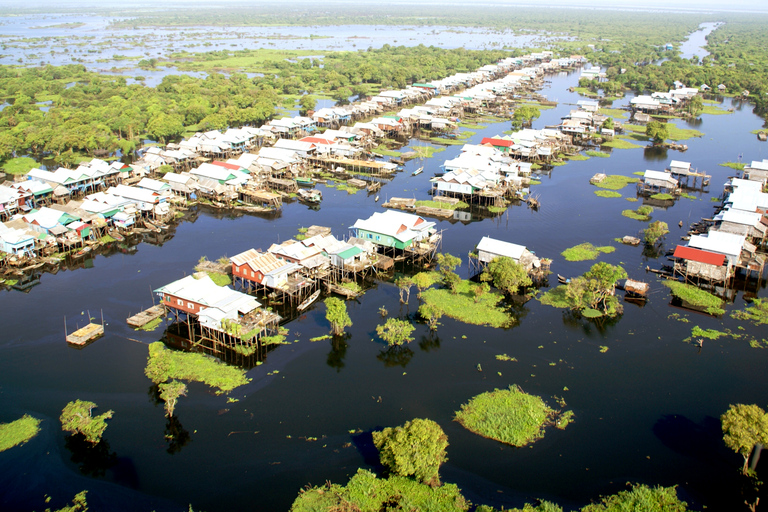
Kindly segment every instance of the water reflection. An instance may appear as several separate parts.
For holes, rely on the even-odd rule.
[[[425,352],[437,351],[440,347],[441,342],[440,338],[435,331],[430,330],[427,335],[422,335],[419,340],[418,344],[420,349]]]
[[[348,346],[347,340],[351,337],[351,333],[346,333],[346,332],[341,335],[332,337],[331,342],[331,350],[328,354],[326,362],[328,366],[336,369],[338,374],[345,365],[344,360]]]
[[[178,417],[179,416],[172,416],[167,419],[164,433],[164,437],[168,445],[166,452],[172,455],[181,451],[181,449],[191,441],[190,433],[183,427]]]
[[[668,160],[667,148],[662,146],[646,146],[643,153],[644,160],[649,161],[664,161]]]
[[[382,351],[377,355],[377,359],[383,362],[386,367],[393,367],[400,366],[405,368],[414,356],[414,352],[407,346],[399,345],[401,346],[394,346]]]
[[[65,448],[71,452],[71,456],[70,460],[77,465],[82,474],[91,477],[104,477],[107,470],[113,467],[117,464],[118,460],[116,453],[110,451],[110,446],[108,442],[102,439],[99,443],[94,444],[86,440],[82,434],[74,434],[66,437],[65,442]]]

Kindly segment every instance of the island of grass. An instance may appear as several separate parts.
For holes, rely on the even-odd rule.
[[[149,345],[149,354],[145,374],[153,383],[158,384],[174,379],[201,382],[219,390],[219,393],[230,391],[235,388],[250,382],[243,369],[229,366],[207,355],[196,353],[181,352],[169,349],[161,342],[155,342]]]
[[[40,420],[25,414],[19,419],[9,423],[4,424],[0,424],[0,453],[18,445],[25,443],[34,437],[40,430]]]
[[[443,202],[438,199],[436,200],[422,200],[416,201],[415,206],[418,207],[422,206],[427,207],[443,209],[452,210],[469,208],[469,204],[462,201],[452,203],[448,202]]]
[[[676,197],[671,194],[667,193],[658,193],[651,195],[651,199],[663,201],[673,200]]]
[[[587,150],[589,151],[585,151],[585,154],[590,157],[594,157],[607,158],[611,155],[609,153],[593,150]]]
[[[622,211],[622,215],[629,218],[640,221],[647,221],[651,219],[650,214],[653,210],[653,207],[647,205],[643,205],[636,210],[632,210],[628,209]]]
[[[17,157],[9,160],[2,165],[2,169],[5,173],[13,175],[22,175],[27,173],[32,169],[38,166],[37,162],[33,159],[28,157]]]
[[[694,307],[702,309],[709,314],[714,315],[721,315],[725,312],[722,308],[723,300],[710,293],[700,289],[695,286],[677,281],[668,281],[663,282],[665,286],[669,287],[673,295],[681,300],[685,303]]]
[[[586,242],[565,250],[561,253],[567,261],[584,261],[596,259],[600,253],[610,253],[615,251],[615,247],[611,246],[604,246],[596,247],[590,243]]]
[[[494,327],[508,327],[515,321],[505,310],[498,306],[504,297],[500,294],[493,292],[485,293],[477,297],[474,292],[475,285],[467,280],[462,280],[456,287],[456,293],[452,293],[449,289],[429,289],[422,292],[421,297],[425,305],[433,308],[443,315],[465,323],[477,325],[486,325]]]
[[[761,299],[754,299],[751,305],[740,311],[736,311],[731,314],[732,317],[741,320],[745,320],[753,322],[756,325],[768,324],[768,301]]]
[[[728,167],[736,170],[740,170],[740,171],[744,169],[746,165],[746,163],[738,162],[725,162],[718,164],[721,166]]]
[[[599,182],[594,184],[596,186],[600,188],[611,190],[619,190],[623,188],[632,183],[636,183],[639,179],[621,175],[607,175],[606,178]]]
[[[560,413],[548,407],[540,397],[527,394],[517,386],[510,386],[509,389],[483,393],[474,397],[466,404],[462,404],[461,410],[456,412],[455,419],[465,428],[478,435],[518,447],[522,447],[544,436],[544,427],[553,424],[563,429],[571,420],[572,412]]]
[[[610,198],[619,198],[623,196],[619,193],[611,190],[597,190],[593,192],[599,197]]]
[[[621,136],[618,136],[611,140],[603,142],[601,145],[602,146],[614,149],[630,149],[643,147],[643,146],[633,143]]]

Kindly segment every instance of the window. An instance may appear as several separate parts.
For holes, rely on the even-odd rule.
[[[183,300],[179,299],[177,299],[177,304],[181,306],[183,306]]]
[[[190,309],[194,310],[195,308],[195,304],[191,302],[189,302],[188,305]]]

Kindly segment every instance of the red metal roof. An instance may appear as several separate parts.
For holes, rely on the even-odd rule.
[[[690,247],[677,245],[673,256],[676,258],[680,258],[717,266],[722,266],[725,260],[725,255],[711,252]]]
[[[213,161],[212,164],[220,166],[226,168],[230,170],[239,170],[243,167],[235,164],[231,164],[219,161]]]
[[[482,139],[481,144],[482,145],[486,144],[490,144],[495,147],[510,147],[513,145],[513,141],[509,140],[500,139],[492,138],[486,138],[488,137]]]
[[[300,139],[300,141],[318,144],[324,144],[328,145],[333,144],[333,141],[331,141],[327,139],[316,137],[308,137],[310,136]]]

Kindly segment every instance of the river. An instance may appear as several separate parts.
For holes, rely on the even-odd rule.
[[[278,218],[216,216],[202,211],[195,221],[179,223],[174,237],[160,246],[143,243],[134,251],[94,257],[87,268],[47,275],[27,293],[0,291],[2,322],[0,373],[0,423],[28,413],[43,419],[41,434],[23,446],[0,453],[1,510],[43,510],[45,494],[58,506],[85,488],[93,510],[204,510],[287,510],[301,488],[330,481],[343,484],[359,468],[377,467],[369,432],[422,416],[438,421],[449,437],[448,461],[441,470],[442,481],[457,483],[472,502],[511,507],[536,498],[552,499],[569,510],[624,487],[625,481],[678,487],[679,494],[696,509],[735,510],[743,505],[737,471],[742,459],[723,446],[718,417],[733,403],[767,404],[763,382],[768,353],[741,339],[708,340],[701,351],[684,341],[694,325],[764,338],[766,331],[728,317],[714,318],[671,306],[668,291],[645,267],[659,268],[667,259],[645,256],[641,247],[618,245],[614,238],[638,233],[646,224],[621,216],[621,210],[642,204],[596,197],[588,179],[596,172],[627,175],[647,169],[662,170],[671,158],[685,160],[714,176],[708,191],[678,200],[669,208],[656,208],[651,216],[670,225],[664,248],[673,248],[685,231],[676,227],[712,215],[712,202],[733,170],[717,165],[727,160],[766,158],[766,146],[749,133],[762,124],[748,105],[725,99],[729,115],[705,115],[695,127],[706,135],[686,141],[688,152],[650,153],[641,148],[613,151],[610,157],[571,162],[542,175],[533,190],[543,204],[539,212],[515,205],[498,218],[476,218],[469,222],[438,221],[444,231],[443,251],[463,257],[462,276],[467,274],[466,255],[484,235],[522,244],[544,257],[553,257],[552,272],[573,277],[586,271],[594,262],[566,262],[560,252],[584,241],[617,248],[599,260],[624,266],[631,277],[651,282],[650,300],[643,308],[629,303],[618,322],[601,325],[573,318],[533,300],[514,308],[519,324],[509,330],[472,326],[444,318],[435,336],[418,323],[411,358],[400,365],[379,358],[384,345],[374,339],[381,305],[393,315],[414,318],[418,304],[414,293],[408,306],[399,305],[397,288],[380,280],[358,301],[347,302],[353,325],[345,342],[308,341],[329,331],[321,303],[288,324],[290,344],[275,348],[262,364],[247,372],[253,382],[221,397],[194,383],[176,408],[178,423],[168,424],[143,372],[148,344],[163,335],[130,330],[124,319],[151,304],[151,290],[190,273],[201,255],[213,259],[284,240],[311,224],[331,226],[335,235],[346,235],[354,220],[383,209],[370,196],[325,189],[323,205],[317,212],[297,203],[285,206]],[[514,384],[555,404],[553,396],[563,397],[576,420],[563,431],[548,430],[543,440],[517,450],[469,433],[452,420],[454,412],[473,395]],[[57,419],[65,403],[76,398],[97,402],[101,410],[114,409],[100,452],[69,445]],[[413,178],[409,171],[422,163],[412,161],[379,195],[427,198],[429,179],[443,161],[458,154],[460,146],[451,146],[426,161],[424,173]],[[555,124],[581,97],[566,90],[578,81],[578,72],[552,76],[542,93],[561,104],[543,112],[534,127]],[[107,324],[105,337],[80,351],[65,346],[64,317],[70,326],[102,313]],[[473,144],[509,129],[509,123],[493,123],[470,137]],[[163,435],[168,428],[189,433],[186,445],[170,445]],[[745,305],[740,291],[726,308],[728,313]],[[495,360],[500,353],[517,358],[516,362]],[[620,192],[626,197],[636,196],[631,185]]]

